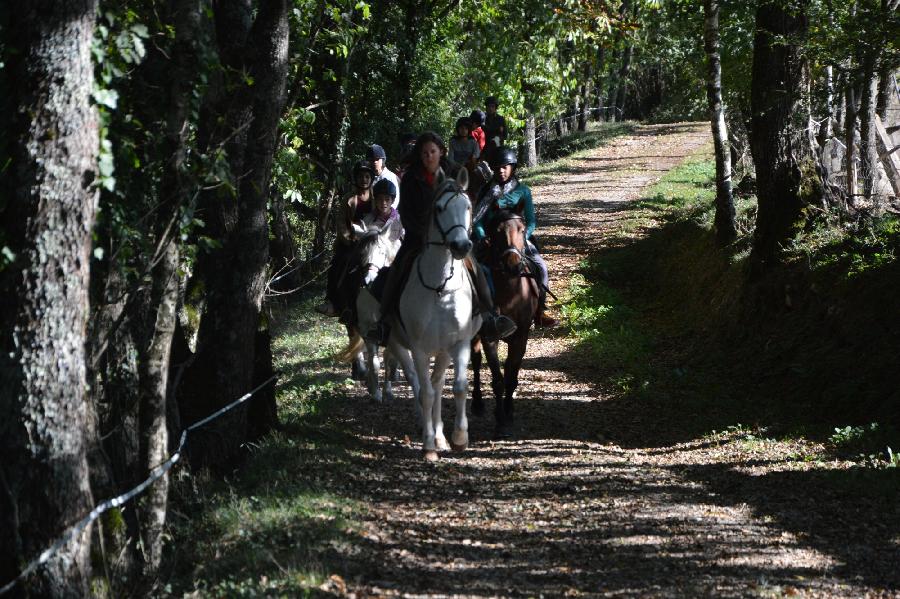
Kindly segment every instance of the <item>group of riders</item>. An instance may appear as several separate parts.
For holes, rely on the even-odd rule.
[[[476,307],[484,319],[479,335],[486,341],[502,339],[516,331],[515,322],[498,312],[492,296],[489,265],[482,266],[488,255],[484,244],[499,211],[513,211],[525,219],[527,241],[525,252],[539,289],[540,300],[534,319],[536,327],[554,327],[558,322],[546,312],[546,298],[550,285],[547,267],[535,244],[536,217],[530,188],[516,177],[517,151],[504,145],[507,134],[505,119],[497,113],[499,101],[493,95],[485,100],[486,112],[474,110],[469,117],[458,118],[449,146],[433,131],[417,136],[408,133],[400,138],[405,152],[394,172],[387,168],[385,150],[375,143],[368,148],[366,158],[355,163],[352,174],[352,190],[341,199],[336,212],[336,239],[332,261],[329,267],[326,301],[315,309],[323,314],[348,318],[353,308],[341,285],[349,270],[361,266],[352,264],[353,248],[359,238],[373,230],[388,236],[393,253],[391,267],[379,274],[375,283],[380,292],[381,318],[375,327],[364,333],[367,340],[385,346],[389,333],[388,316],[397,311],[402,290],[414,259],[426,245],[438,173],[455,178],[460,169],[466,169],[473,183],[469,189],[474,205],[472,239],[474,243],[474,259],[465,260],[475,294]]]

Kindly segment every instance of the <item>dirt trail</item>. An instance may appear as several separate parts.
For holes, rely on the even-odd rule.
[[[792,498],[779,493],[777,482],[746,499],[704,482],[713,471],[735,486],[752,478],[759,463],[743,455],[725,455],[701,440],[670,447],[621,448],[603,407],[608,402],[591,381],[591,359],[578,354],[564,330],[535,334],[528,350],[516,405],[518,433],[514,441],[491,442],[493,422],[490,392],[487,418],[470,418],[472,448],[464,454],[444,454],[437,464],[426,464],[421,458],[407,386],[399,386],[399,401],[378,407],[368,403],[361,387],[331,417],[353,436],[356,456],[344,490],[371,506],[354,553],[341,555],[341,579],[326,590],[362,596],[446,597],[679,596],[857,596],[878,588],[878,580],[850,576],[854,559],[865,561],[876,548],[855,545],[840,549],[805,534],[801,527],[784,525],[777,515],[785,513]],[[556,289],[561,289],[581,258],[604,245],[604,231],[617,227],[627,204],[658,177],[709,142],[708,128],[701,124],[644,126],[579,160],[550,183],[535,187],[540,237]],[[768,492],[779,505],[762,511],[752,500]],[[446,423],[452,427],[452,403],[445,392]]]

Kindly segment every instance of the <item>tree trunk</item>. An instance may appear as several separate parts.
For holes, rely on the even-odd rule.
[[[877,114],[884,120],[887,118],[886,112],[889,105],[891,94],[896,93],[896,88],[895,77],[892,69],[889,64],[884,64],[879,72],[879,86],[876,107]]]
[[[525,139],[526,155],[525,166],[532,167],[537,165],[538,161],[536,142],[536,134],[535,117],[533,112],[529,111],[526,116],[525,131]]]
[[[876,57],[869,54],[864,58],[863,71],[862,90],[859,113],[860,127],[860,168],[863,179],[863,194],[867,200],[872,199],[878,178],[878,169],[879,159],[877,149],[875,121],[878,90],[878,77],[875,67]]]
[[[225,135],[240,129],[247,131],[242,148],[229,144],[229,162],[237,191],[237,199],[222,198],[220,202],[207,204],[221,247],[204,256],[197,269],[206,286],[206,304],[200,325],[195,360],[185,373],[179,395],[182,417],[190,423],[240,397],[254,386],[256,368],[256,343],[268,261],[268,231],[266,206],[278,123],[284,107],[287,69],[288,24],[286,0],[261,2],[251,29],[245,37],[238,31],[231,32],[228,22],[219,22],[220,12],[215,13],[221,53],[226,60],[242,60],[228,65],[246,68],[253,79],[253,85],[239,88],[237,103],[231,114],[240,118],[232,123]],[[272,423],[249,422],[247,409],[239,408],[198,431],[191,458],[197,463],[225,467],[251,432]],[[242,40],[240,48],[232,48],[231,40]],[[271,414],[273,409],[265,408],[260,413]]]
[[[823,75],[825,92],[824,103],[824,117],[819,129],[818,141],[821,147],[833,136],[834,110],[834,90],[833,67],[829,65],[825,67]]]
[[[704,30],[704,45],[707,58],[707,95],[714,146],[716,165],[716,201],[715,222],[718,243],[723,246],[732,242],[737,236],[731,179],[731,157],[722,98],[721,67],[719,48],[719,7],[718,0],[704,0],[705,25]]]
[[[12,162],[7,171],[0,225],[0,236],[8,250],[0,276],[0,508],[0,578],[3,584],[17,576],[20,568],[40,555],[66,528],[88,513],[93,503],[88,476],[85,433],[89,415],[85,355],[90,247],[97,203],[96,166],[99,147],[98,117],[90,99],[94,81],[91,51],[97,8],[97,0],[75,0],[65,3],[35,0],[9,11],[3,60],[10,71],[8,90],[13,114],[2,116],[10,121],[7,151]],[[62,547],[23,584],[33,597],[84,597],[90,595],[89,529]]]
[[[590,108],[590,95],[592,76],[592,64],[590,60],[585,60],[583,67],[582,82],[579,87],[579,92],[580,100],[577,121],[577,129],[582,132],[586,131],[589,118]]]
[[[858,186],[858,174],[856,160],[856,128],[858,112],[855,85],[852,77],[848,76],[845,94],[844,142],[846,147],[845,154],[847,194],[848,204],[853,206],[857,196]]]
[[[606,48],[600,44],[597,53],[597,67],[596,71],[597,77],[595,83],[595,97],[597,104],[595,116],[595,120],[599,120],[604,119],[604,98],[603,93],[604,81],[603,77],[605,65],[606,53]]]
[[[757,7],[751,87],[751,150],[756,167],[758,196],[758,212],[752,257],[756,267],[763,267],[775,259],[782,244],[793,238],[804,221],[804,210],[808,201],[801,192],[804,162],[809,158],[808,137],[803,133],[807,123],[807,114],[801,102],[806,70],[800,46],[808,28],[804,5],[791,9],[786,8],[779,0],[762,0]]]
[[[178,269],[180,257],[178,241],[178,218],[182,209],[189,201],[189,192],[183,173],[187,152],[186,144],[191,113],[191,98],[198,61],[197,42],[201,16],[200,0],[188,0],[175,4],[173,19],[176,37],[169,70],[166,127],[162,155],[167,157],[160,184],[159,205],[155,213],[154,233],[159,254],[152,259],[156,262],[151,271],[151,286],[144,329],[146,333],[139,348],[140,402],[140,479],[146,478],[168,456],[167,404],[171,348],[176,322],[176,307],[178,296]],[[141,530],[143,574],[151,578],[160,566],[163,542],[162,535],[166,520],[169,480],[166,475],[154,483],[136,504]]]
[[[634,47],[630,40],[628,44],[625,48],[623,55],[622,63],[619,71],[617,89],[614,102],[616,118],[618,121],[624,120],[624,111],[627,92],[627,78],[634,49]]]

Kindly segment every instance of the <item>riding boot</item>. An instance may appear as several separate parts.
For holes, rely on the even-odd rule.
[[[469,258],[465,262],[476,292],[475,306],[482,314],[482,325],[479,331],[479,336],[485,341],[496,341],[510,335],[516,331],[517,327],[516,323],[506,316],[499,313],[493,302],[493,298],[484,272],[474,259]]]
[[[552,328],[558,326],[559,321],[547,313],[546,306],[547,295],[549,287],[549,275],[546,263],[542,257],[534,244],[529,241],[526,247],[526,253],[531,263],[537,270],[539,277],[538,283],[539,289],[539,305],[534,317],[535,326],[539,328]]]

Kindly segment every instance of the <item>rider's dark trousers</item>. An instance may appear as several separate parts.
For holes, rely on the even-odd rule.
[[[539,310],[542,311],[546,308],[546,297],[549,286],[549,278],[548,269],[546,263],[535,246],[530,241],[526,243],[526,253],[529,259],[538,267],[541,286],[539,292]]]

